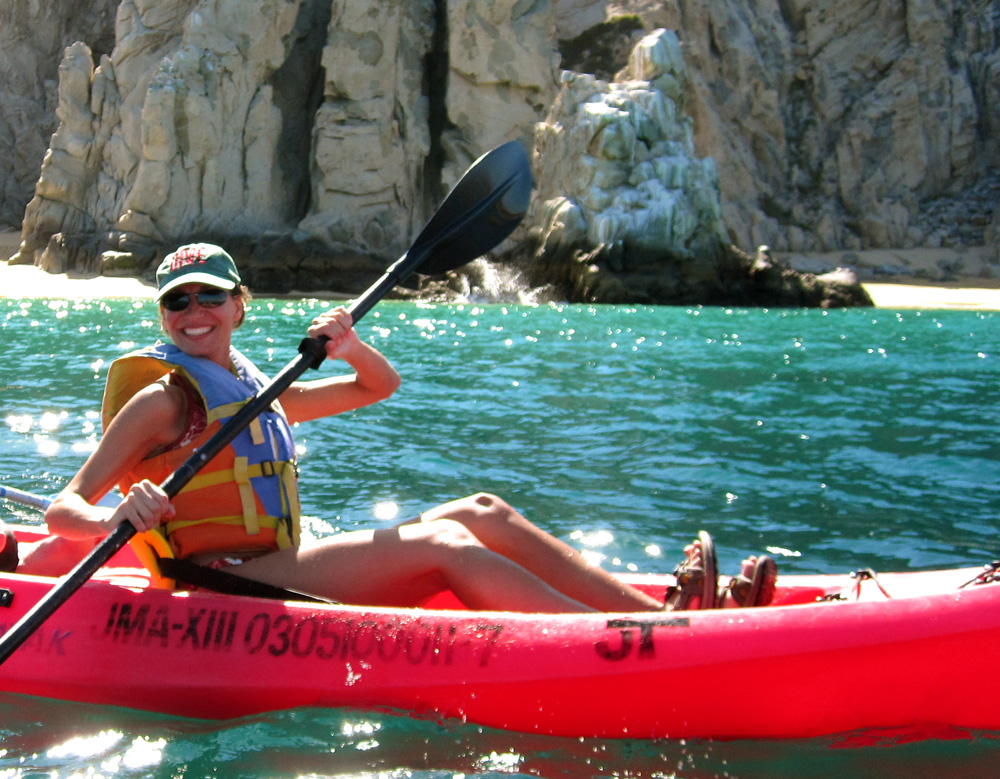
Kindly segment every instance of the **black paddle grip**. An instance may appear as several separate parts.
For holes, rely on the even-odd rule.
[[[313,369],[318,369],[326,357],[326,344],[330,339],[325,336],[318,338],[306,338],[301,341],[298,348],[299,353],[310,358],[308,366]]]

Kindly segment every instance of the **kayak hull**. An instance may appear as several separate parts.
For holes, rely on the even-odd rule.
[[[1000,728],[1000,676],[995,669],[1000,636],[1000,586],[994,583],[959,587],[977,575],[977,569],[891,574],[861,583],[847,576],[781,576],[775,603],[768,608],[664,613],[549,615],[465,611],[445,597],[423,609],[387,609],[273,601],[208,593],[151,590],[126,549],[79,591],[0,667],[0,691],[127,707],[190,717],[223,719],[303,706],[391,709],[439,719],[455,718],[491,727],[561,736],[627,738],[803,738],[865,730],[900,731],[920,737]],[[55,582],[51,579],[0,573],[0,588],[10,594],[8,607],[0,608],[0,628],[10,628]],[[630,576],[631,583],[661,597],[671,576]]]

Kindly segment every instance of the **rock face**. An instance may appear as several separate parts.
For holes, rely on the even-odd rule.
[[[448,3],[445,19],[433,2],[399,2],[375,4],[335,2],[322,62],[326,75],[323,99],[315,118],[311,208],[299,227],[312,239],[324,245],[383,257],[402,253],[444,195],[478,155],[516,136],[529,144],[536,116],[554,91],[557,59],[550,46],[553,18],[549,3],[535,3],[526,10],[511,0],[469,0]]]
[[[297,4],[260,2],[223,4],[161,3],[154,0],[126,0],[118,8],[115,50],[102,57],[96,70],[89,47],[79,42],[67,48],[59,70],[58,128],[52,139],[34,195],[24,216],[22,253],[47,268],[62,269],[67,265],[124,273],[146,268],[162,245],[188,235],[239,235],[283,226],[302,197],[297,197],[302,171],[282,165],[284,112],[291,113],[307,86],[289,78],[293,89],[275,94],[281,67],[296,51]]]
[[[113,29],[115,9],[111,3],[82,3],[77,0],[29,0],[25,2],[5,2],[0,8],[0,102],[3,108],[0,118],[0,225],[21,225],[26,203],[31,199],[51,134],[56,128],[57,82],[59,65],[64,47],[75,40],[88,40],[97,53],[109,52],[114,43]]]
[[[141,274],[178,243],[194,239],[222,241],[234,252],[259,290],[360,289],[408,244],[460,173],[483,151],[513,137],[535,147],[538,199],[521,238],[565,290],[582,298],[669,301],[721,290],[737,296],[755,288],[750,267],[761,258],[729,249],[767,244],[778,253],[995,242],[999,192],[1000,9],[985,0],[953,2],[746,0],[536,0],[390,0],[377,4],[331,0],[121,0],[112,30],[106,3],[93,12],[56,0],[43,10],[33,2],[11,6],[0,35],[12,53],[0,69],[18,75],[32,24],[45,41],[30,76],[8,76],[8,123],[0,221],[26,199],[26,181],[38,180],[23,217],[20,262],[117,274]],[[69,43],[58,67],[58,88],[42,66],[57,44]],[[560,48],[577,72],[559,71]],[[41,163],[45,126],[56,128]],[[805,282],[781,272],[791,290]]]
[[[623,0],[609,4],[609,14],[637,13],[646,28],[658,26],[679,30],[693,90],[689,103],[698,153],[717,160],[725,222],[735,244],[795,251],[943,246],[983,242],[983,229],[997,209],[999,190],[985,203],[973,196],[959,220],[940,218],[940,199],[963,202],[965,193],[984,182],[1000,183],[1000,93],[1000,7],[989,0],[954,1],[848,0],[818,3],[804,0],[731,0],[654,2],[650,0]]]
[[[552,4],[493,1],[370,3],[310,0],[220,0],[211,4],[184,0],[122,0],[116,21],[114,50],[95,64],[85,43],[69,45],[59,67],[58,124],[22,226],[23,247],[13,262],[33,262],[53,271],[73,267],[118,275],[148,271],[169,248],[192,239],[224,242],[247,268],[250,282],[273,291],[329,287],[354,292],[404,249],[450,186],[480,153],[512,136],[530,142],[534,122],[556,87]]]

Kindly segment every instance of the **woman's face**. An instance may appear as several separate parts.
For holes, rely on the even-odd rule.
[[[226,292],[221,304],[216,306],[204,306],[197,299],[197,292],[218,293],[220,289],[198,283],[190,283],[173,290],[166,298],[170,298],[180,294],[188,295],[188,306],[180,311],[171,311],[161,303],[163,327],[176,346],[189,355],[210,359],[228,369],[230,344],[233,330],[238,326],[244,314],[242,298]]]

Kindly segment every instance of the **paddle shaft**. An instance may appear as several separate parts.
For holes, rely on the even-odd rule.
[[[17,504],[44,511],[52,502],[50,499],[14,488],[6,487],[0,485],[0,499],[4,499]]]

